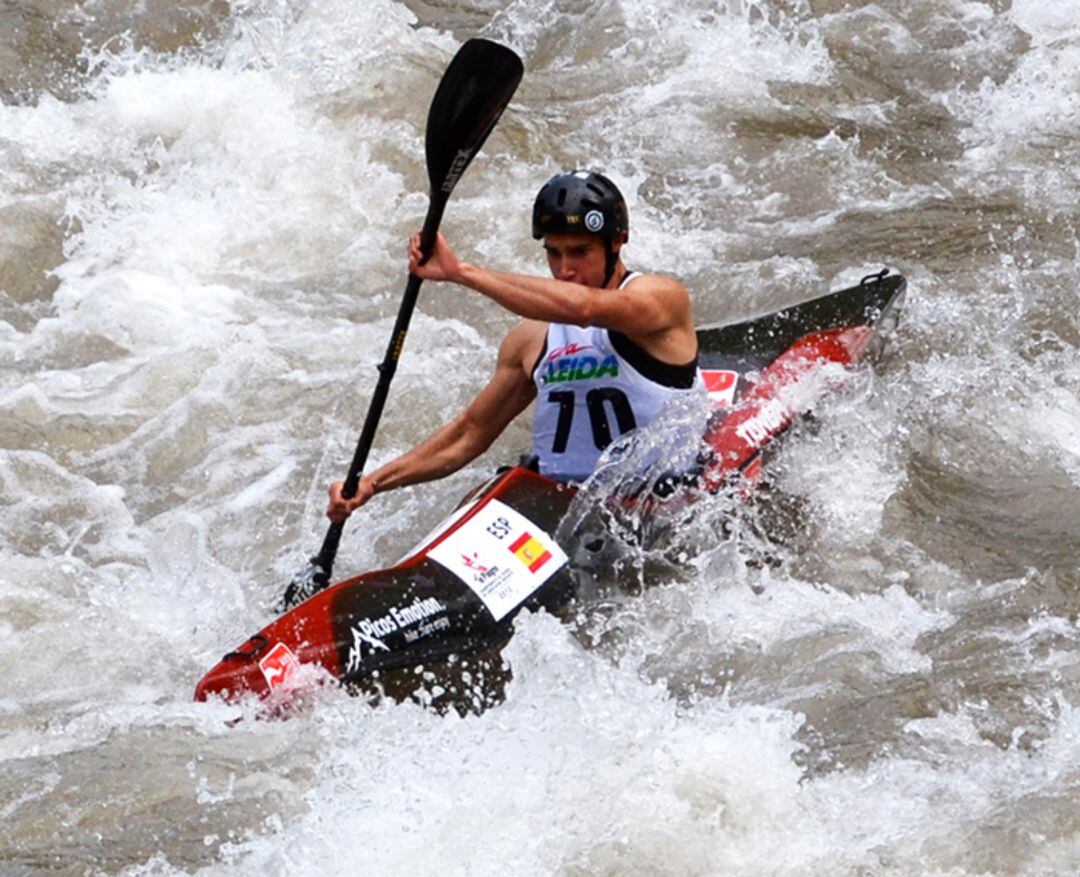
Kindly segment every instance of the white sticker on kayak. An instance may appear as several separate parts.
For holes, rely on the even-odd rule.
[[[399,563],[412,557],[432,542],[444,531],[449,529],[462,517],[476,505],[477,500],[472,500],[458,508],[441,521],[401,557]]]
[[[429,552],[427,556],[436,561],[467,584],[484,603],[496,621],[500,620],[523,602],[568,561],[566,555],[549,535],[528,519],[502,502],[493,499],[487,502],[472,518]]]

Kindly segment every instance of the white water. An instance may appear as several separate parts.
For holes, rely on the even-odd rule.
[[[1080,15],[1071,2],[580,2],[434,4],[385,0],[240,3],[81,7],[58,1],[0,11],[0,576],[0,874],[509,874],[1074,874],[1079,857],[1080,375],[1076,204],[1080,189]],[[719,500],[691,529],[697,553],[678,566],[639,559],[646,591],[608,599],[582,631],[525,616],[507,653],[516,674],[505,704],[476,718],[439,717],[412,705],[371,707],[332,688],[291,721],[228,723],[236,709],[190,702],[194,683],[221,655],[270,620],[283,584],[321,540],[324,484],[345,470],[404,283],[404,240],[424,214],[423,115],[455,46],[477,32],[509,43],[525,56],[527,75],[512,106],[455,193],[443,227],[464,257],[512,270],[544,270],[527,218],[534,190],[559,167],[601,165],[624,186],[632,211],[631,266],[678,275],[692,288],[699,323],[765,311],[837,287],[887,263],[910,278],[903,325],[876,373],[858,372],[774,460],[771,497],[734,510]],[[512,319],[470,292],[426,285],[378,439],[375,464],[406,448],[475,394]],[[479,462],[445,482],[381,498],[350,527],[336,566],[341,575],[394,561],[474,483],[529,445],[524,421]]]

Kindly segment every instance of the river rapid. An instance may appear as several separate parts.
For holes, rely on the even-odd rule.
[[[483,875],[1069,875],[1080,865],[1080,252],[1080,14],[1073,0],[463,0],[179,0],[0,0],[0,824],[2,875],[476,874]],[[515,673],[504,704],[478,716],[440,716],[413,704],[374,706],[330,687],[290,721],[258,721],[255,707],[192,703],[193,685],[220,656],[270,620],[284,584],[322,540],[325,484],[345,471],[405,282],[404,244],[426,210],[423,128],[430,97],[457,44],[477,33],[509,44],[525,58],[526,76],[502,122],[455,192],[442,226],[464,259],[539,274],[546,265],[529,232],[529,205],[538,185],[562,167],[597,165],[619,181],[631,206],[630,267],[679,276],[691,290],[700,324],[752,315],[834,289],[887,265],[911,284],[901,324],[876,369],[858,368],[772,460],[769,495],[733,506],[719,497],[674,563],[627,563],[633,581],[580,630],[541,614],[521,617],[507,655]],[[473,292],[426,284],[372,457],[386,461],[467,403],[486,378],[511,317]],[[340,576],[393,562],[473,484],[529,446],[526,417],[476,463],[443,482],[379,497],[350,523],[336,566]]]

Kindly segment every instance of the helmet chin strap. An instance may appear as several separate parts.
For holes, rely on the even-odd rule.
[[[615,268],[619,258],[619,253],[614,247],[612,241],[605,239],[604,243],[606,255],[605,272],[603,283],[601,288],[607,288],[608,284],[614,275]]]

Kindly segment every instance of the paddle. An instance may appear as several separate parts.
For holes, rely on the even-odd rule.
[[[425,257],[430,254],[447,203],[455,185],[496,124],[524,74],[521,59],[507,47],[482,39],[470,39],[460,48],[443,75],[429,110],[425,135],[427,167],[430,185],[429,204],[421,235],[421,250]],[[422,281],[410,274],[384,359],[378,367],[379,377],[342,491],[344,498],[354,497],[384,407]],[[296,573],[284,592],[282,607],[287,610],[328,586],[344,523],[336,522],[329,527],[320,549],[305,568]]]

